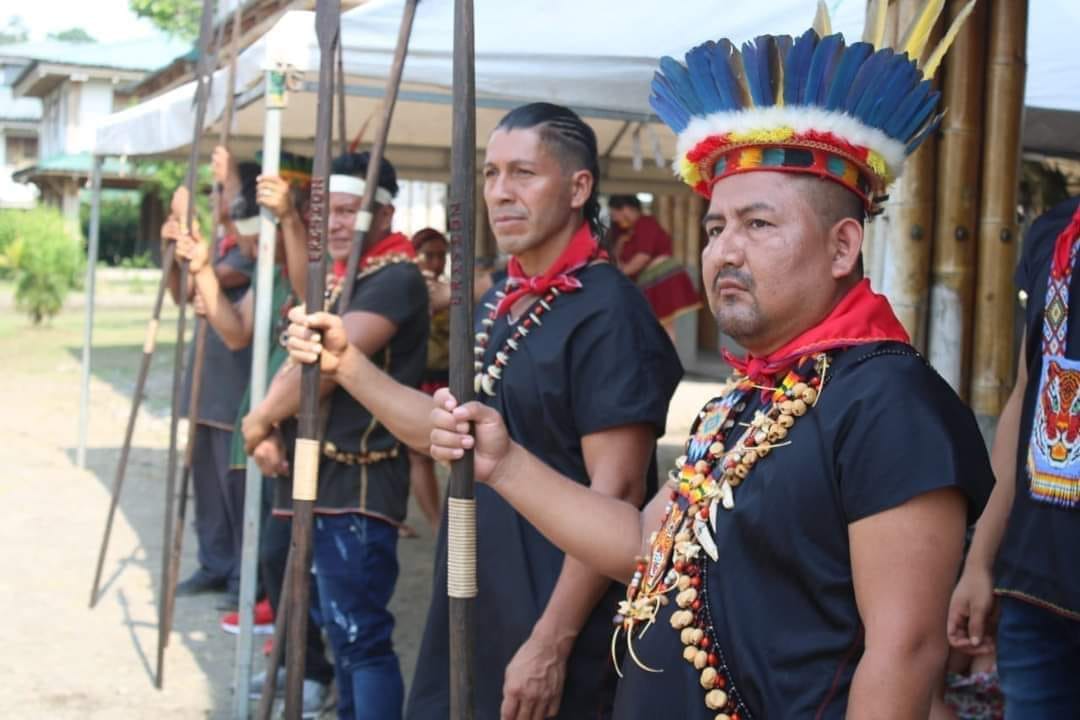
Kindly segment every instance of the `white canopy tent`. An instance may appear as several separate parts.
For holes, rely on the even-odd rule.
[[[675,181],[668,167],[674,148],[674,138],[653,116],[647,100],[651,78],[661,55],[680,56],[691,44],[724,36],[740,42],[765,32],[799,34],[811,24],[817,0],[775,0],[771,3],[682,0],[662,6],[628,3],[624,0],[475,0],[476,34],[477,145],[482,148],[489,133],[506,110],[524,102],[542,100],[568,105],[586,117],[598,134],[606,190],[673,188]],[[319,51],[314,30],[314,13],[297,11],[285,14],[266,35],[242,52],[237,63],[237,106],[232,133],[238,156],[263,146],[276,159],[275,145],[301,153],[312,152]],[[418,6],[402,88],[389,137],[388,155],[405,178],[444,180],[449,177],[453,0],[423,0]],[[1080,126],[1080,58],[1061,49],[1072,47],[1069,35],[1080,20],[1080,7],[1072,0],[1030,0],[1026,104],[1032,111],[1025,129],[1025,148],[1080,156],[1080,132],[1062,139],[1061,126]],[[342,16],[342,43],[346,83],[348,132],[352,135],[377,114],[405,0],[371,0]],[[97,126],[94,155],[156,156],[181,154],[194,136],[194,83],[190,83],[110,116]],[[852,40],[861,36],[866,0],[828,0],[834,28]],[[294,80],[289,104],[283,110],[269,110],[265,102],[265,77],[274,70],[286,70]],[[215,75],[204,131],[221,122],[226,100],[227,71],[219,70]],[[249,654],[246,663],[238,658],[236,688],[245,695],[250,655],[250,628],[245,628],[239,652]],[[81,424],[84,428],[93,297],[89,296]],[[271,248],[272,226],[266,221],[261,248]],[[249,607],[250,584],[244,582],[242,607]]]

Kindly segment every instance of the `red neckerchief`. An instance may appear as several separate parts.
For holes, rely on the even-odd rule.
[[[233,248],[238,244],[237,235],[233,233],[230,233],[223,236],[218,247],[219,258],[223,257]]]
[[[402,233],[391,233],[363,253],[359,261],[358,271],[362,270],[372,261],[382,256],[392,254],[404,254],[412,258],[416,258],[416,252],[409,239]],[[345,276],[346,260],[334,260],[332,271],[335,279],[341,279]]]
[[[1060,279],[1068,276],[1071,272],[1072,246],[1074,241],[1080,237],[1080,206],[1078,206],[1071,219],[1070,223],[1061,231],[1055,242],[1051,271],[1053,277]]]
[[[868,343],[884,341],[910,342],[909,336],[895,315],[887,299],[871,290],[869,280],[864,278],[846,294],[824,320],[765,357],[756,357],[749,354],[744,358],[739,358],[724,350],[723,357],[734,369],[744,374],[757,384],[769,385],[776,376],[789,370],[802,358],[812,354]]]
[[[542,296],[549,290],[553,288],[563,292],[572,292],[581,288],[582,284],[573,274],[579,271],[595,260],[607,259],[608,255],[599,245],[588,223],[584,223],[575,233],[562,253],[543,274],[530,277],[526,275],[517,257],[510,257],[507,268],[506,294],[499,303],[495,312],[496,317],[506,314],[519,299],[527,295]]]

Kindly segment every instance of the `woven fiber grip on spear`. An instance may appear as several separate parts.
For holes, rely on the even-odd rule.
[[[473,345],[473,299],[476,186],[474,37],[473,0],[455,0],[453,60],[452,170],[448,219],[451,249],[450,364],[450,390],[460,403],[472,401],[474,392]],[[452,464],[449,486],[448,511],[448,572],[450,664],[450,717],[454,720],[471,720],[474,716],[474,630],[473,601],[478,591],[476,577],[476,526],[472,451],[466,451],[464,457]]]

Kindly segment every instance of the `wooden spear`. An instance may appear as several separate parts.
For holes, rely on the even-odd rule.
[[[372,219],[375,194],[378,184],[379,170],[384,154],[408,49],[408,45],[418,0],[409,0],[405,3],[394,56],[385,88],[379,127],[374,138],[367,167],[364,193],[357,219],[357,227],[351,247],[341,295],[339,297],[337,310],[340,315],[348,307],[355,283],[356,270],[365,244]]]
[[[176,475],[178,460],[179,399],[182,391],[188,279],[188,261],[183,261],[180,266],[177,335],[175,347],[172,398],[172,414],[170,426],[170,442],[166,480],[166,505],[165,510],[161,586],[155,685],[159,690],[163,684],[163,662],[168,630],[168,589],[175,507]],[[184,221],[184,232],[190,232],[195,220],[195,198],[199,153],[199,139],[202,133],[211,81],[215,64],[211,44],[214,0],[204,0],[200,25],[199,56],[196,66],[195,120],[185,183],[188,201]]]
[[[474,397],[473,314],[474,258],[476,188],[476,137],[474,47],[474,16],[472,0],[455,0],[454,20],[451,196],[448,211],[448,223],[451,243],[450,372],[450,389],[460,403],[470,402]],[[450,717],[454,720],[471,720],[474,716],[474,635],[473,601],[477,594],[476,569],[476,536],[473,455],[467,451],[463,458],[452,464],[449,484],[448,511],[448,591],[450,659]]]
[[[995,416],[999,414],[1012,386],[1015,355],[1011,332],[1003,332],[1013,326],[1014,300],[1012,274],[1015,261],[1018,231],[1016,213],[1020,161],[1025,69],[1027,1],[991,3],[985,132],[983,146],[982,205],[979,227],[978,270],[975,310],[975,333],[971,390],[971,405],[977,416]]]
[[[294,454],[292,536],[289,561],[291,567],[288,594],[290,604],[286,654],[285,720],[299,720],[302,713],[302,694],[309,600],[313,508],[317,493],[319,457],[319,403],[320,369],[318,364],[303,365],[298,432]],[[314,163],[310,194],[311,224],[309,229],[306,307],[313,309],[322,308],[326,275],[325,249],[328,226],[328,186],[333,136],[334,68],[335,45],[339,40],[340,0],[317,0],[315,23],[320,52]]]
[[[164,634],[166,647],[172,628],[186,516],[187,500],[198,434],[197,430],[203,378],[205,371],[205,344],[209,325],[206,320],[197,318],[189,400],[188,429],[178,497],[177,513],[169,559],[168,581],[166,587],[166,610],[164,618]],[[236,63],[242,8],[239,4],[234,14],[226,102],[218,144],[224,147],[228,145],[234,109]],[[220,221],[223,186],[217,185],[212,199],[214,230],[209,257],[212,264],[216,261],[224,225]],[[220,49],[223,43],[225,30],[222,25],[216,47]]]

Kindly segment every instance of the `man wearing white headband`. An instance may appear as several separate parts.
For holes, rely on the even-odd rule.
[[[399,665],[391,640],[394,619],[388,608],[398,573],[396,550],[399,529],[405,519],[409,489],[408,449],[363,405],[329,379],[323,386],[329,409],[315,507],[314,568],[327,633],[334,652],[339,718],[363,717],[394,718],[401,716],[404,689]],[[328,252],[333,264],[326,284],[330,291],[327,308],[335,306],[347,273],[355,273],[356,281],[342,318],[351,345],[403,385],[418,388],[425,368],[428,327],[428,296],[425,281],[415,262],[415,251],[407,236],[390,232],[397,186],[395,169],[385,159],[379,169],[375,203],[370,215],[360,211],[369,156],[365,153],[345,155],[335,160],[329,186]],[[299,412],[300,368],[292,367],[275,378],[264,401],[244,419],[244,438],[251,451],[278,425]],[[306,239],[286,238],[289,274],[299,296],[305,293],[307,265]],[[368,230],[358,267],[346,267],[356,230]],[[279,482],[274,514],[291,513],[291,486]]]

